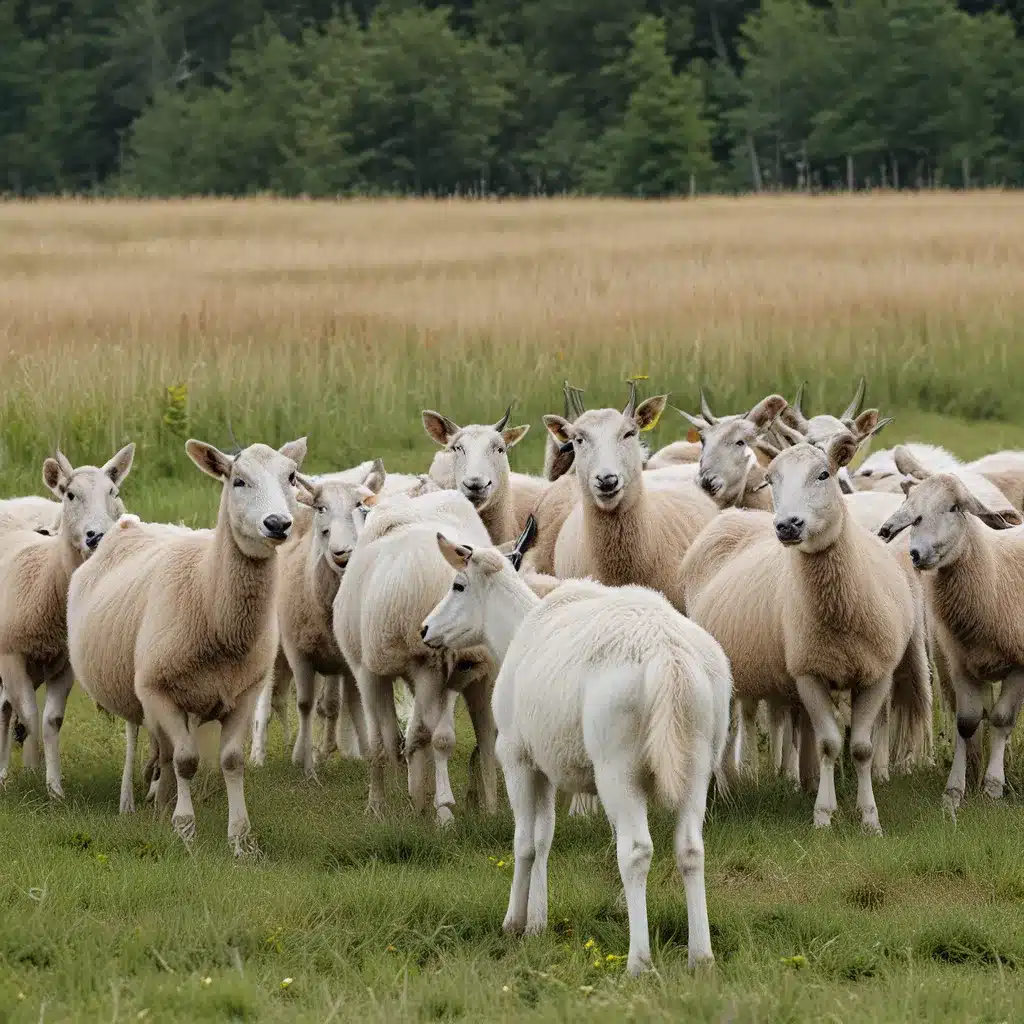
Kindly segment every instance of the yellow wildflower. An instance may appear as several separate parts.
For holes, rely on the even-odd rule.
[[[584,950],[589,950],[595,947],[596,944],[594,939],[592,937],[587,940],[584,946]]]

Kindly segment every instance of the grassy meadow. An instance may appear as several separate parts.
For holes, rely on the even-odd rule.
[[[300,203],[264,200],[128,203],[54,201],[0,204],[0,485],[5,496],[41,492],[40,463],[58,442],[74,463],[103,461],[129,439],[139,444],[134,471],[122,490],[128,508],[145,516],[208,525],[219,494],[183,455],[189,435],[223,445],[310,436],[309,470],[330,470],[379,454],[393,470],[425,470],[433,449],[418,420],[424,406],[463,422],[495,420],[515,397],[514,421],[535,425],[513,456],[515,469],[540,468],[542,412],[560,411],[563,379],[585,388],[588,406],[625,400],[624,377],[645,373],[644,393],[671,391],[673,403],[693,411],[703,382],[716,410],[733,411],[808,381],[806,409],[839,411],[864,373],[869,404],[896,418],[881,439],[941,442],[965,458],[1024,443],[1024,196],[984,193],[627,203],[609,201]],[[463,806],[469,737],[464,720],[453,770],[457,824],[444,834],[414,817],[395,779],[385,821],[366,818],[364,766],[336,759],[320,769],[320,785],[299,778],[274,723],[267,767],[247,770],[247,796],[261,856],[235,863],[225,840],[226,802],[218,773],[204,765],[197,803],[199,838],[189,855],[148,807],[127,819],[116,815],[123,732],[75,690],[63,732],[66,802],[51,807],[41,778],[18,772],[0,797],[0,1021],[676,1021],[1013,1020],[1024,1002],[1024,866],[1020,838],[1020,756],[1009,756],[1006,807],[972,793],[954,825],[939,809],[952,740],[940,723],[935,767],[875,788],[885,836],[863,837],[855,823],[853,769],[839,779],[841,813],[828,835],[811,829],[811,799],[771,780],[711,799],[706,829],[708,901],[718,967],[704,976],[687,974],[685,899],[672,862],[670,816],[656,812],[649,906],[657,972],[634,983],[623,975],[628,926],[607,822],[560,818],[551,859],[549,934],[523,942],[500,934],[511,876],[512,820],[507,809],[491,820]],[[653,444],[683,436],[682,420],[667,413]]]

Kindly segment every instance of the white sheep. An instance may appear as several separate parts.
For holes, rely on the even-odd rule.
[[[124,518],[73,580],[68,599],[69,645],[75,676],[98,704],[132,724],[144,723],[157,737],[160,755],[158,804],[169,800],[171,781],[177,781],[177,801],[171,823],[186,844],[196,834],[191,784],[199,763],[196,733],[200,723],[217,720],[221,726],[220,761],[228,798],[228,839],[238,854],[250,848],[250,824],[244,796],[244,740],[256,700],[277,654],[276,592],[278,583],[277,550],[287,539],[294,521],[296,473],[307,450],[304,438],[275,449],[254,443],[232,457],[201,441],[188,440],[185,450],[198,468],[223,484],[216,529],[195,531]]]
[[[29,496],[0,500],[0,534],[15,530],[32,530],[46,535],[55,536],[59,531],[62,507],[61,503],[35,496]]]
[[[564,578],[589,576],[607,585],[642,584],[661,591],[678,608],[683,608],[679,564],[689,544],[717,512],[714,502],[692,485],[681,481],[674,469],[644,471],[640,431],[651,427],[659,418],[666,404],[666,396],[653,397],[636,406],[634,392],[622,413],[614,409],[588,410],[572,425],[561,416],[544,416],[545,425],[559,443],[575,446],[575,472],[582,498],[563,524],[556,543],[554,575]]]
[[[920,683],[926,678],[924,621],[912,574],[850,515],[836,479],[839,467],[848,464],[858,448],[856,439],[846,431],[829,441],[826,453],[804,442],[779,454],[769,468],[768,478],[773,492],[775,515],[757,511],[725,511],[709,525],[687,553],[682,566],[687,613],[717,638],[730,658],[737,696],[801,700],[813,724],[820,765],[814,824],[827,827],[835,810],[834,766],[843,745],[829,689],[852,690],[851,745],[858,776],[858,806],[865,829],[880,830],[871,782],[873,725],[893,689],[893,674],[903,672],[919,685],[896,688],[907,730],[922,731],[931,706]]]
[[[880,488],[879,482],[888,478],[900,479],[901,475],[896,464],[894,454],[895,449],[882,449],[867,456],[852,475],[854,486],[859,490],[871,490]],[[911,442],[903,445],[917,461],[931,472],[947,472],[961,465],[960,460],[944,448],[935,445]]]
[[[413,690],[414,706],[407,732],[406,756],[409,764],[409,791],[417,810],[425,809],[427,799],[426,746],[432,746],[435,772],[435,809],[439,824],[451,822],[454,800],[447,767],[454,745],[454,701],[462,688],[476,733],[484,806],[492,813],[496,807],[495,731],[487,697],[492,677],[491,666],[477,672],[478,658],[462,666],[463,651],[454,662],[423,645],[419,630],[423,619],[450,586],[452,572],[436,548],[435,533],[442,529],[478,546],[490,545],[489,534],[470,502],[459,492],[446,490],[413,498],[393,496],[356,512],[360,533],[335,599],[333,625],[339,647],[356,678],[365,711],[370,769],[369,810],[378,815],[384,810],[384,763],[398,764],[399,741],[393,682],[401,676]]]
[[[1024,530],[1018,529],[1023,519],[1017,510],[995,512],[983,506],[956,475],[943,473],[905,481],[906,502],[882,527],[879,534],[888,541],[909,528],[909,554],[923,578],[955,696],[957,735],[954,757],[944,796],[945,804],[955,813],[965,793],[968,744],[977,731],[984,712],[984,692],[988,684],[1002,678],[1001,693],[989,713],[991,750],[983,788],[990,797],[1001,798],[1004,785],[1004,753],[1024,697],[1024,624],[1019,613],[1020,596],[1024,589]],[[897,448],[897,460],[904,454]]]
[[[60,527],[55,537],[29,529],[7,531],[0,553],[0,678],[4,683],[0,702],[0,785],[7,777],[12,735],[12,720],[15,713],[25,730],[23,759],[27,768],[38,767],[40,732],[35,690],[45,682],[46,692],[42,729],[47,789],[53,797],[62,797],[59,736],[74,675],[68,661],[67,595],[72,573],[88,559],[125,509],[117,489],[131,469],[135,446],[129,443],[102,467],[84,466],[75,469],[60,451],[43,463],[43,481],[60,501]]]
[[[719,770],[727,731],[731,684],[728,662],[719,645],[703,630],[678,613],[661,594],[639,586],[611,588],[589,581],[565,581],[542,602],[496,549],[475,550],[438,534],[436,543],[456,574],[450,589],[423,624],[427,644],[459,647],[485,642],[501,666],[492,701],[499,732],[498,753],[515,819],[515,862],[509,905],[503,926],[506,932],[536,934],[545,930],[548,915],[547,864],[554,831],[556,791],[598,794],[614,828],[619,866],[629,917],[628,970],[634,975],[650,965],[650,953],[645,886],[654,849],[647,822],[647,802],[652,796],[678,813],[675,850],[687,897],[689,966],[713,960],[704,882],[703,820],[710,777]]]
[[[431,410],[423,410],[422,417],[424,426],[429,436],[450,454],[452,482],[450,486],[464,495],[477,511],[494,543],[499,544],[514,540],[521,532],[527,518],[548,486],[546,479],[518,474],[513,480],[507,452],[522,440],[530,429],[528,425],[508,428],[507,424],[511,414],[511,405],[501,419],[493,425],[472,425],[461,427],[445,416]]]

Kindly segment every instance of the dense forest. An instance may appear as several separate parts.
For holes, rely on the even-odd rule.
[[[455,0],[443,6],[399,0],[0,0],[0,194],[74,193],[147,195],[280,193],[284,195],[543,194],[571,192],[646,196],[759,189],[1024,185],[1024,0],[675,0]]]

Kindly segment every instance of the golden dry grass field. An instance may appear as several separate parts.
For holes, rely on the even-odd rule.
[[[589,406],[625,400],[624,377],[647,373],[646,393],[671,391],[673,404],[693,410],[703,383],[716,410],[737,411],[773,389],[790,396],[804,379],[811,411],[839,411],[864,373],[869,404],[896,418],[880,442],[911,438],[944,443],[964,458],[1024,443],[1024,195],[948,194],[722,199],[669,203],[595,201],[302,203],[273,201],[115,202],[0,203],[0,482],[4,496],[41,492],[41,462],[58,441],[74,462],[101,462],[129,439],[140,445],[123,498],[141,516],[210,524],[218,489],[186,460],[183,439],[276,443],[308,433],[311,470],[327,470],[380,454],[392,470],[426,469],[432,450],[418,413],[431,406],[462,422],[496,420],[513,396],[532,433],[514,454],[514,469],[540,469],[542,412],[560,411],[563,379],[585,388]],[[673,1021],[1012,1021],[1024,1003],[1024,905],[1019,756],[1010,758],[1006,807],[970,795],[955,827],[940,811],[950,732],[939,730],[936,766],[876,789],[885,837],[864,837],[856,827],[850,766],[839,780],[841,813],[831,834],[811,830],[811,799],[769,781],[711,802],[706,832],[708,899],[718,966],[708,977],[687,974],[685,904],[672,861],[670,817],[652,816],[656,851],[648,895],[657,973],[634,983],[622,976],[627,928],[607,822],[560,819],[551,860],[551,933],[516,942],[501,935],[513,826],[507,808],[494,821],[464,807],[467,738],[463,722],[454,770],[457,826],[443,835],[404,807],[395,782],[388,820],[365,819],[365,767],[336,760],[321,769],[321,788],[298,777],[274,728],[267,767],[247,770],[248,804],[263,857],[235,864],[223,837],[226,809],[220,777],[207,770],[197,806],[200,837],[190,856],[149,808],[117,817],[122,733],[75,691],[63,732],[66,802],[49,806],[42,781],[19,770],[0,798],[0,1021]],[[682,420],[667,413],[654,444],[683,436]]]

